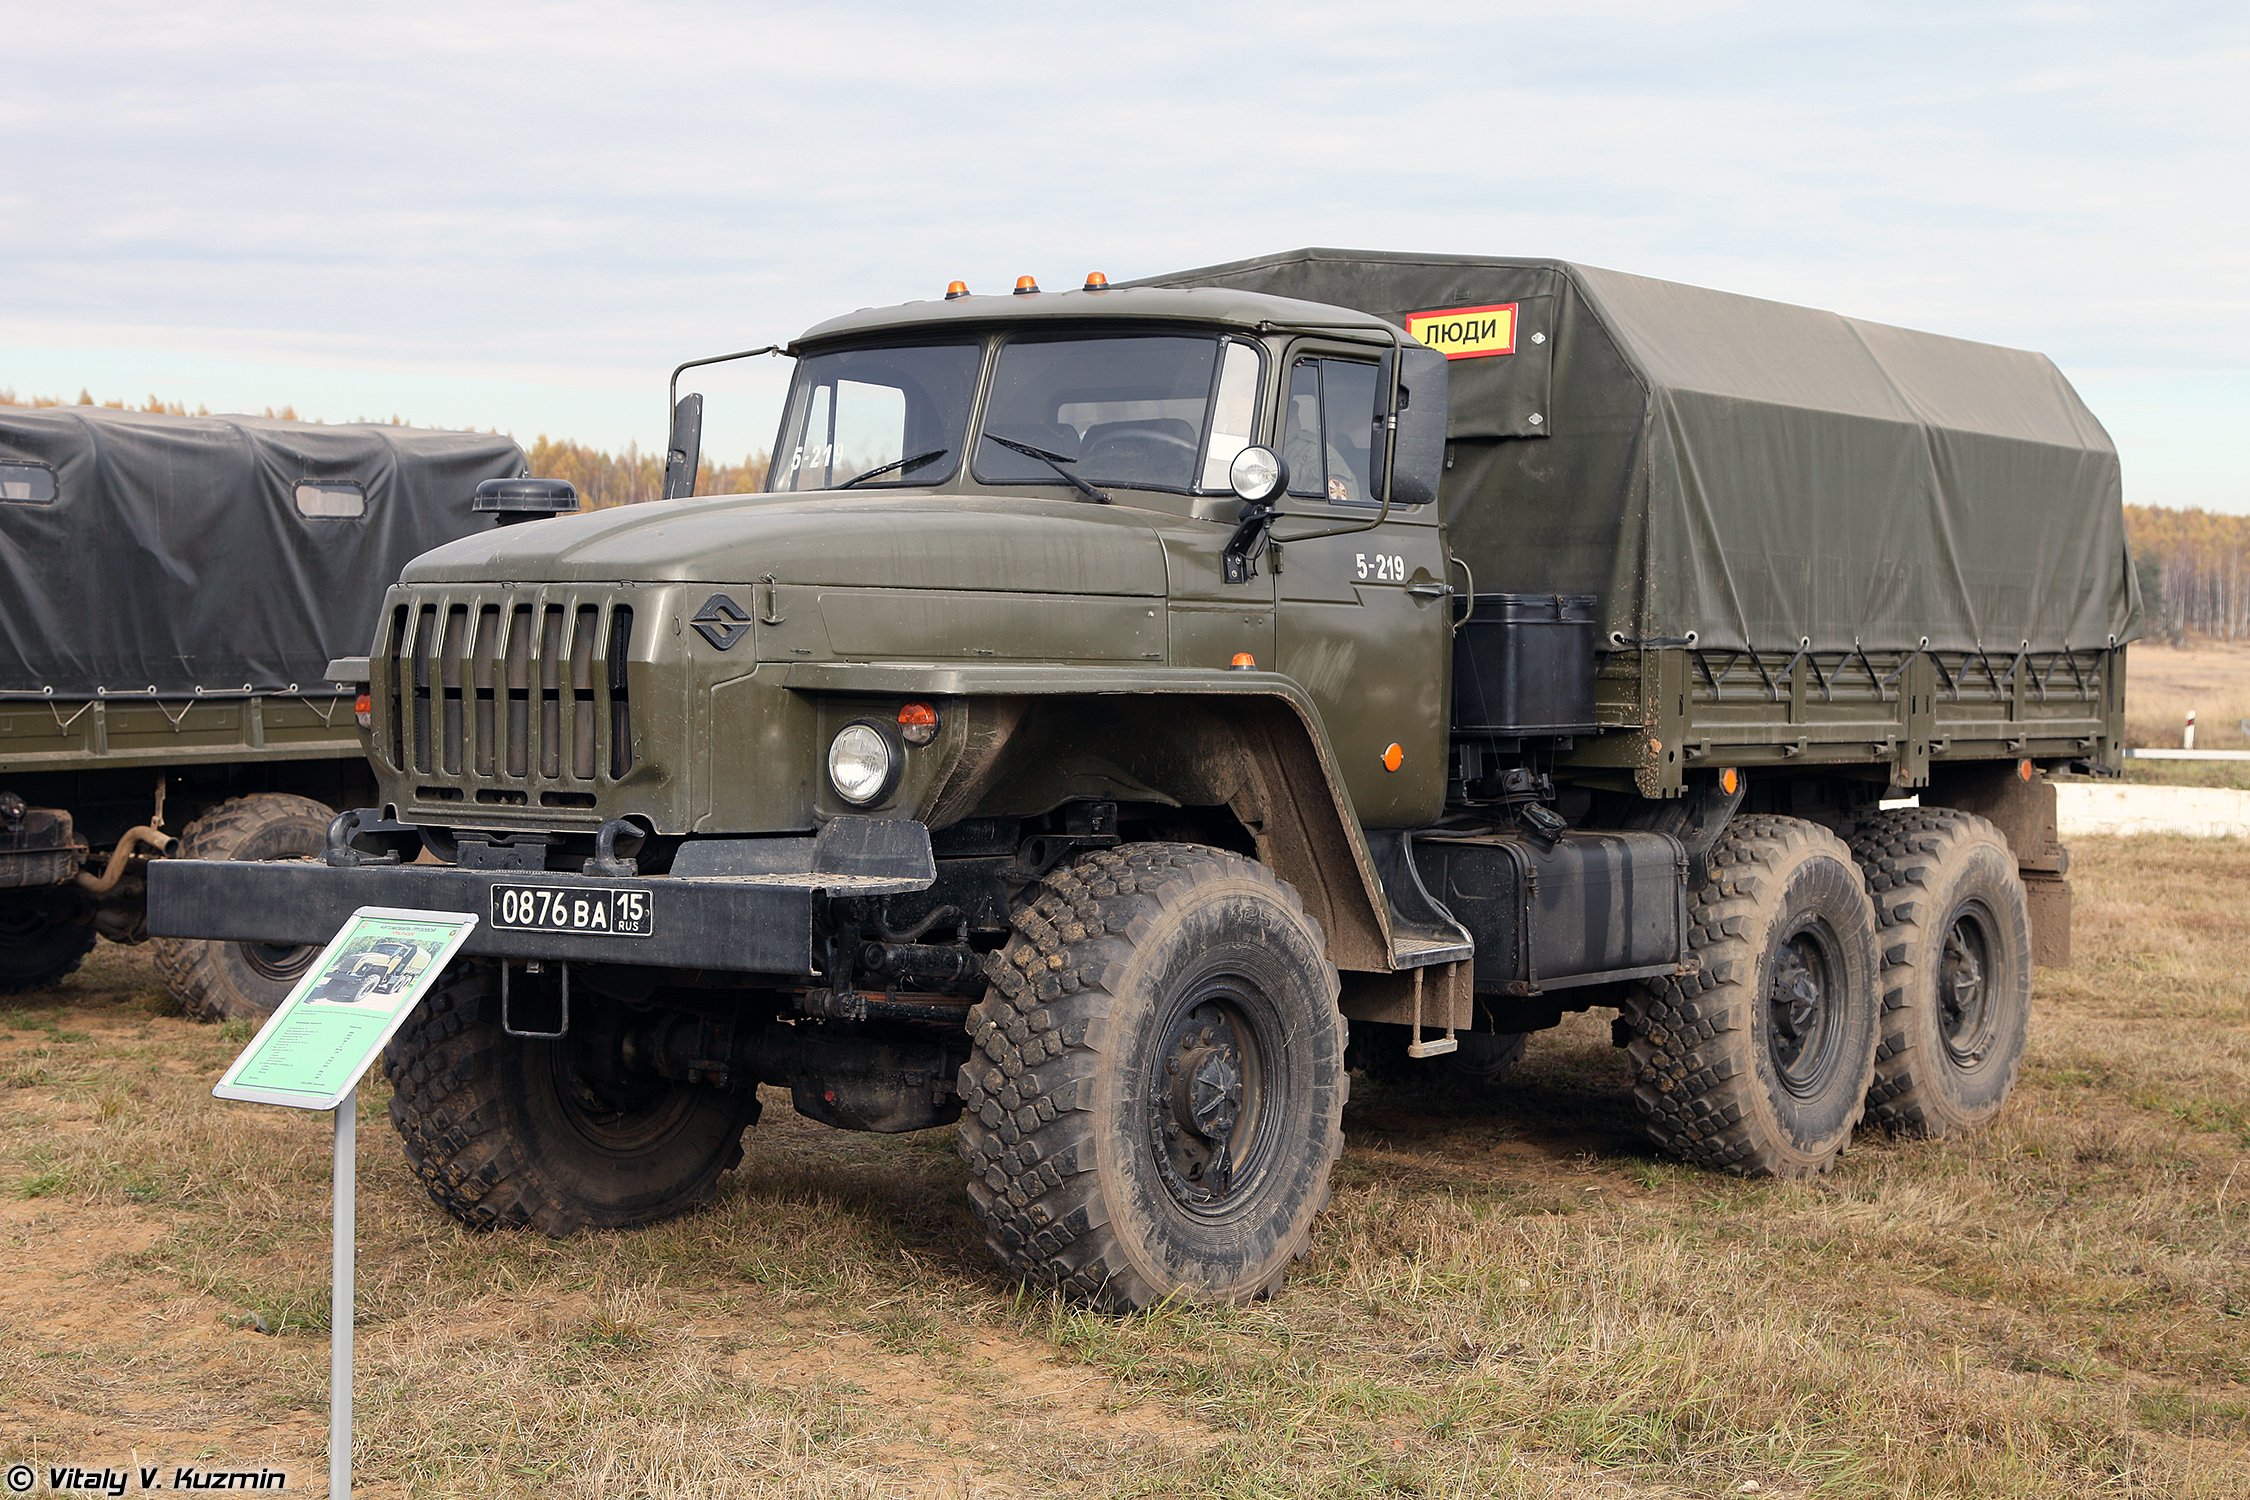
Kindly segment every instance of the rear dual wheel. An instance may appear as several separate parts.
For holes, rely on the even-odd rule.
[[[1918,807],[1881,812],[1853,829],[1850,847],[1865,873],[1878,914],[1883,957],[1880,1039],[1868,1107],[1872,1120],[1902,1134],[1948,1136],[1974,1129],[1997,1115],[2013,1085],[2026,1042],[2032,978],[2031,943],[2026,897],[2013,853],[1997,828],[1985,819],[1955,809]]]
[[[1695,972],[1651,984],[1628,1021],[1629,1047],[1636,1069],[1636,1094],[1650,1138],[1670,1154],[1698,1164],[1752,1176],[1807,1177],[1826,1171],[1842,1153],[1865,1108],[1876,1060],[1880,961],[1874,913],[1860,869],[1842,840],[1817,824],[1785,817],[1747,814],[1731,822],[1708,856],[1709,877],[1689,894],[1690,948],[1700,965]]]

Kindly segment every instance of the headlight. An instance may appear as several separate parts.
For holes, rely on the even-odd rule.
[[[862,805],[878,801],[892,789],[899,766],[899,756],[890,739],[874,724],[854,721],[839,731],[832,742],[827,757],[829,778],[838,794],[851,804]]]

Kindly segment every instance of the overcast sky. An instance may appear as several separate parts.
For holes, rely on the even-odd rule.
[[[1565,257],[2049,352],[2117,437],[2130,500],[2250,510],[2250,8],[2240,4],[1347,4],[496,6],[119,5],[11,5],[0,101],[0,385],[27,395],[163,396],[224,411],[293,403],[303,412],[661,445],[664,373],[680,358],[788,338],[833,311],[935,295],[952,276],[994,290],[1026,271],[1059,288],[1097,267],[1115,279],[1308,244]],[[740,408],[705,451],[769,439],[773,414]]]

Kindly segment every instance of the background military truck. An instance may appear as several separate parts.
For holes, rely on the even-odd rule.
[[[1748,1174],[1822,1171],[1867,1110],[1906,1130],[1957,1131],[2000,1107],[2023,1043],[2035,947],[2060,955],[2069,917],[2047,771],[2116,765],[2123,642],[2136,618],[2112,447],[2044,358],[1563,263],[1307,252],[1124,287],[947,298],[823,322],[800,339],[768,494],[667,502],[474,537],[417,559],[387,601],[364,673],[379,804],[340,819],[318,864],[158,866],[151,880],[159,931],[281,943],[321,941],[360,903],[475,912],[468,955],[391,1048],[392,1117],[431,1196],[467,1224],[565,1230],[645,1221],[692,1205],[735,1160],[766,1083],[816,1120],[871,1131],[958,1124],[976,1214],[1011,1268],[1110,1307],[1268,1293],[1306,1244],[1342,1142],[1347,1020],[1397,1066],[1499,1075],[1522,1035],[1583,1007],[1615,1008],[1651,1136],[1678,1157]],[[669,489],[688,493],[701,405],[676,405]]]
[[[0,994],[46,987],[76,968],[99,934],[124,943],[145,938],[143,865],[170,850],[199,859],[280,859],[316,853],[337,807],[361,805],[375,794],[354,720],[354,686],[326,679],[330,656],[365,647],[386,586],[414,554],[493,524],[470,507],[480,481],[521,475],[525,458],[513,441],[490,435],[237,417],[193,418],[64,406],[0,411],[0,696]],[[316,951],[291,945],[159,939],[156,956],[168,986],[191,1014],[260,1016],[275,1005]]]

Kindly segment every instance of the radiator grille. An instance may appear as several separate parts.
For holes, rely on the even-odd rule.
[[[387,686],[379,704],[389,722],[377,729],[376,744],[399,774],[446,784],[443,800],[460,800],[464,792],[487,805],[587,808],[595,784],[624,777],[635,766],[630,660],[635,615],[630,604],[560,592],[524,601],[442,595],[393,604],[381,653]]]

